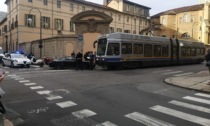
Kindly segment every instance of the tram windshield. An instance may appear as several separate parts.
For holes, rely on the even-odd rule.
[[[107,43],[107,39],[99,39],[97,49],[97,55],[101,55],[99,56],[104,55],[105,55],[106,47]]]

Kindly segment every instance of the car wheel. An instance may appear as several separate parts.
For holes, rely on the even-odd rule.
[[[5,64],[2,60],[2,66],[5,66]]]
[[[59,64],[55,67],[58,69],[63,69],[63,66],[60,64]]]

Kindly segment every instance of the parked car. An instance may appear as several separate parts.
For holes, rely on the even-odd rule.
[[[1,63],[2,59],[5,55],[4,56],[4,52],[1,46],[0,49],[0,61]]]
[[[31,61],[24,55],[17,53],[9,53],[4,55],[6,56],[2,58],[2,64],[3,66],[18,67],[30,67],[31,63]]]
[[[58,59],[55,59],[50,62],[49,63],[49,67],[55,68],[56,69],[71,68],[76,68],[76,58],[71,56],[64,56],[66,57],[62,57]],[[86,61],[82,63],[83,68],[86,69],[89,67],[89,62]]]

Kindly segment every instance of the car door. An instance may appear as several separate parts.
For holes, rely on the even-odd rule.
[[[4,65],[9,66],[10,64],[10,58],[11,60],[10,56],[11,58],[10,54],[6,54],[4,58],[3,57],[3,61]]]

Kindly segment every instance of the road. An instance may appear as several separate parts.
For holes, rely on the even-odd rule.
[[[204,97],[203,93],[180,88],[165,84],[163,80],[170,76],[178,76],[192,74],[206,69],[204,64],[199,64],[197,65],[173,66],[164,67],[148,68],[132,70],[123,70],[115,71],[99,69],[91,71],[88,70],[78,71],[68,69],[60,70],[54,70],[47,67],[41,68],[34,67],[28,68],[3,68],[8,71],[2,86],[6,93],[2,99],[7,109],[6,117],[13,121],[15,126],[176,126],[210,126],[210,101],[209,97]]]

